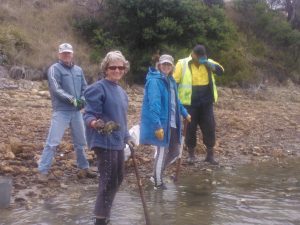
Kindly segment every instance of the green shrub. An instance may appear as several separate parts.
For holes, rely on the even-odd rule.
[[[261,51],[265,54],[260,54],[260,56],[265,56],[272,59],[273,67],[277,67],[279,71],[285,71],[280,76],[295,77],[294,71],[300,72],[299,63],[300,65],[300,34],[299,30],[293,29],[291,25],[287,22],[285,17],[280,13],[269,8],[265,0],[255,0],[251,1],[245,0],[236,0],[236,7],[243,17],[251,18],[251,20],[243,20],[240,28],[249,34],[256,36],[258,41],[272,49],[272,51],[268,51],[268,56],[265,50]],[[252,46],[252,49],[258,49],[253,52],[255,56],[259,54],[260,44]],[[242,28],[245,27],[250,28],[250,31]]]
[[[18,53],[19,55],[23,53],[28,53],[31,51],[31,47],[28,40],[27,36],[20,30],[18,28],[11,25],[3,25],[1,26],[0,27],[0,49],[3,53],[4,54],[8,56],[8,63],[12,63],[12,61],[16,61],[17,60],[14,56]]]

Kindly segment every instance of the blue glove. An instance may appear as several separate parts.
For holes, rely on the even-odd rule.
[[[209,61],[207,61],[206,65],[212,69],[213,70],[215,70],[216,66],[215,64]]]
[[[206,56],[202,56],[204,57],[200,57],[198,61],[199,61],[200,64],[207,64],[208,60]]]
[[[201,57],[199,59],[199,63],[202,64],[206,65],[213,70],[215,70],[215,66],[216,68],[215,64],[209,61],[208,60],[206,56]]]

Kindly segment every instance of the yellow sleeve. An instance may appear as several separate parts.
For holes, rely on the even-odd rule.
[[[176,83],[179,83],[181,79],[182,73],[182,63],[181,63],[178,61],[175,67],[175,69],[173,74],[174,80],[175,78]]]

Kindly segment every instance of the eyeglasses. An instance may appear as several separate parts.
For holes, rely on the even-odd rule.
[[[125,66],[108,66],[108,69],[112,70],[116,70],[117,69],[121,71],[125,70]]]

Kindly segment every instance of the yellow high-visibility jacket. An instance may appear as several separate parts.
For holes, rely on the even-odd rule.
[[[201,64],[197,67],[192,61],[192,57],[190,56],[184,59],[180,59],[176,65],[175,71],[173,75],[175,80],[179,84],[178,88],[179,98],[183,105],[191,105],[192,93],[192,86],[199,86],[210,85],[213,97],[214,102],[217,102],[218,96],[217,90],[215,82],[215,71],[213,71],[207,66]],[[224,68],[217,62],[209,58],[208,61],[214,64],[219,71],[224,72]]]

